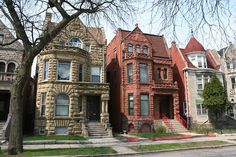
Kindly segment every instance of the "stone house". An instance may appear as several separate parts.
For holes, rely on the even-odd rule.
[[[104,67],[105,63],[106,41],[104,32],[102,28],[86,27],[79,18],[77,18],[68,24],[50,44],[39,54],[38,61],[38,79],[36,105],[35,124],[35,133],[48,135],[55,134],[82,134],[86,136],[90,136],[90,124],[92,121],[94,125],[101,127],[106,135],[111,135],[109,124],[108,104],[109,96],[109,85],[105,80]],[[47,12],[45,20],[45,31],[48,31],[57,24],[51,21],[51,14]]]
[[[232,108],[228,113],[232,118],[236,119],[236,49],[234,44],[230,43],[228,44],[230,45],[224,48],[223,48],[217,52],[216,51],[212,51],[215,55],[215,60],[217,60],[219,65],[220,65],[220,70],[224,73],[225,77],[225,81],[227,90],[227,94],[229,102],[232,104]]]
[[[17,67],[19,66],[22,60],[23,54],[23,47],[20,42],[17,41],[9,45],[3,46],[0,45],[0,124],[0,136],[1,138],[1,134],[2,128],[6,121],[8,116],[9,111],[10,97],[11,96],[10,91],[10,86],[15,77]],[[8,43],[14,40],[15,38],[9,30],[0,19],[0,44],[3,44]]]
[[[199,124],[208,123],[208,112],[206,108],[202,105],[203,101],[201,94],[204,88],[204,84],[210,81],[212,75],[215,74],[223,84],[224,79],[223,74],[219,69],[219,65],[214,58],[214,56],[206,50],[204,48],[195,37],[191,37],[188,43],[184,49],[178,48],[175,42],[172,42],[171,53],[172,58],[174,66],[174,80],[178,82],[179,88],[180,111],[182,115],[185,115],[188,119],[188,123],[191,128],[191,124]]]
[[[155,121],[159,120],[165,116],[170,119],[175,119],[179,114],[179,104],[178,87],[173,81],[172,61],[168,51],[167,45],[163,36],[143,33],[137,25],[133,31],[118,29],[116,35],[108,45],[106,57],[107,63],[107,77],[111,90],[111,98],[109,102],[109,112],[111,116],[111,123],[114,129],[118,131],[151,131],[154,129]]]

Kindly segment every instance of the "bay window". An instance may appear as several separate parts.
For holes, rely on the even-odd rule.
[[[59,94],[56,98],[56,104],[55,115],[58,116],[68,116],[69,114],[69,96],[65,94]]]
[[[58,62],[57,73],[57,80],[70,80],[70,66],[71,66],[69,61],[60,61]]]
[[[143,83],[147,83],[148,81],[148,65],[146,64],[139,64],[139,68],[140,82]]]
[[[147,94],[141,94],[140,97],[140,106],[141,114],[142,116],[146,116],[149,115],[149,95]]]
[[[128,80],[128,84],[129,83],[133,82],[133,65],[132,64],[128,64],[127,67]]]

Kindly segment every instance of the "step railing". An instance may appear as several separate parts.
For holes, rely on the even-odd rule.
[[[171,132],[175,132],[175,131],[172,124],[169,119],[166,115],[162,113],[161,116],[163,121],[166,125],[168,128],[169,130],[170,128]]]
[[[179,114],[178,115],[177,113],[176,118],[185,128],[187,128],[187,121]]]

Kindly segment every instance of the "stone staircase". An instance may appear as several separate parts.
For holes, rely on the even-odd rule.
[[[188,132],[188,131],[178,120],[174,119],[170,119],[166,122],[164,123],[170,123],[167,125],[169,129],[171,132],[180,133]]]
[[[99,122],[88,122],[87,125],[88,133],[88,137],[91,138],[100,138],[109,137],[108,131],[106,131],[103,125]]]
[[[3,128],[5,124],[5,122],[0,121],[0,141],[4,139],[3,136]]]

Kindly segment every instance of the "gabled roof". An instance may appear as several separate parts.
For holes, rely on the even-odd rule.
[[[165,58],[169,58],[167,46],[165,41],[164,36],[157,35],[144,33],[142,34],[145,36],[152,46],[153,56],[161,57]],[[123,40],[129,36],[133,31],[124,30],[120,29],[121,33],[121,40]],[[140,28],[137,27],[133,30],[138,29]]]
[[[6,27],[4,23],[0,20],[0,34],[3,34],[4,36],[4,42],[2,43],[9,43],[13,41],[15,39],[16,39],[10,31],[8,27]],[[0,44],[0,49],[6,49],[19,51],[23,51],[23,47],[21,43],[19,41],[15,41],[15,42],[9,45],[1,46]]]
[[[191,37],[191,38],[185,48],[184,53],[186,53],[198,51],[205,51],[204,47],[202,45],[195,37]]]

